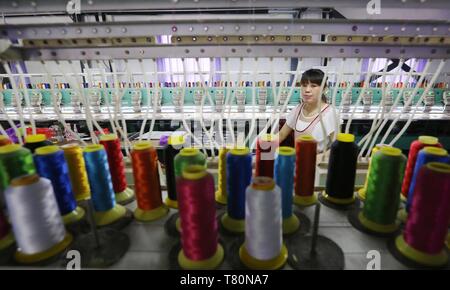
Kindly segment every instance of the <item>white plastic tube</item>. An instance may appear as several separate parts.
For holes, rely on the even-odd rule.
[[[29,111],[30,122],[32,129],[32,134],[35,135],[36,133],[36,126],[34,118],[32,113],[30,101],[30,98],[23,73],[21,66],[16,64],[16,68],[19,74],[20,79],[24,89],[24,96],[26,105]]]
[[[352,122],[354,114],[355,114],[356,110],[356,109],[362,98],[367,88],[370,77],[372,73],[372,69],[374,64],[375,59],[373,58],[372,57],[369,61],[369,65],[368,70],[366,73],[366,75],[363,88],[362,88],[355,104],[346,125],[345,133],[349,133],[350,126]]]
[[[403,108],[402,110],[396,117],[389,127],[382,139],[380,143],[384,145],[387,138],[401,116],[405,111],[408,106],[410,106],[410,105],[414,98],[419,88],[419,86],[423,81],[425,77],[425,75],[429,68],[429,66],[431,62],[432,61],[428,60],[423,71],[420,75],[419,81],[417,82],[410,99],[405,103]]]
[[[24,119],[23,110],[19,96],[20,96],[18,89],[8,64],[3,62],[3,66],[11,83],[12,88],[14,92],[14,96],[15,96],[18,109],[18,112],[21,126],[24,138],[27,134],[26,132],[26,128]],[[13,128],[15,128],[16,134],[18,138],[21,145],[22,145],[21,139],[21,135],[16,126],[14,124]],[[11,121],[10,125],[15,123]],[[4,110],[6,116],[6,110]]]
[[[117,134],[117,132],[112,116],[110,106],[109,98],[107,97],[105,98],[106,102],[106,105],[109,119],[110,123],[112,129],[114,134]],[[100,69],[101,73],[102,81],[104,85],[103,86],[104,89],[106,89],[107,79],[103,69]],[[100,63],[97,59],[97,64],[99,65]]]
[[[367,152],[365,157],[367,158],[369,157],[373,147],[374,147],[378,137],[389,120],[393,112],[401,98],[401,97],[406,86],[402,86],[399,91],[387,115],[384,119],[381,124],[378,128],[376,133]],[[414,59],[413,59],[411,63],[411,68],[406,77],[406,83],[408,83],[414,69],[415,64]],[[402,79],[402,71],[401,69],[400,75],[400,79]]]
[[[401,130],[393,139],[389,144],[392,147],[405,132],[411,123],[413,118],[417,111],[421,102],[422,102],[424,98],[432,87],[437,78],[445,64],[446,64],[446,60],[442,59],[436,71],[426,88],[423,92],[414,109],[412,113],[409,117],[406,123]],[[414,95],[412,95],[411,100],[412,100]]]
[[[42,63],[45,73],[47,81],[50,85],[52,91],[51,95],[52,97],[52,101],[54,108],[54,110],[57,116],[60,123],[62,124],[66,131],[67,131],[73,136],[80,142],[85,146],[86,142],[83,140],[81,138],[77,133],[72,130],[65,120],[65,119],[62,113],[58,109],[57,110],[55,97],[53,91],[55,89],[55,85],[53,79],[50,75],[46,62],[42,61]],[[59,64],[55,63],[58,70],[59,70]],[[66,74],[65,78],[69,81],[68,77]]]

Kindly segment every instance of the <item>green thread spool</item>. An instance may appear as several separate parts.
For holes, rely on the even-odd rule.
[[[174,161],[175,169],[175,175],[176,177],[180,177],[184,168],[188,165],[201,165],[205,167],[206,169],[206,156],[197,149],[193,148],[183,148],[175,157]]]
[[[400,149],[392,147],[381,147],[373,156],[371,164],[371,170],[369,174],[366,198],[362,212],[359,217],[362,224],[369,229],[376,232],[386,233],[395,231],[398,227],[396,220],[400,199],[399,193],[401,189],[404,172],[406,164],[406,157],[402,154]]]
[[[30,150],[21,146],[17,144],[11,144],[0,147],[0,187],[3,191],[9,185],[11,180],[18,177],[25,175],[30,175],[36,173],[32,155]]]

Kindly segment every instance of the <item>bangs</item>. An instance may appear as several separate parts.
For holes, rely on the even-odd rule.
[[[318,69],[311,69],[304,72],[300,81],[301,86],[302,85],[306,85],[309,83],[315,84],[320,86],[324,77],[324,72]]]

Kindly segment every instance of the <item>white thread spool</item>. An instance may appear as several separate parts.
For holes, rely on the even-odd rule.
[[[252,184],[246,189],[246,199],[245,236],[245,242],[240,251],[240,257],[243,263],[250,268],[255,269],[275,269],[279,268],[285,263],[287,256],[287,251],[282,240],[282,233],[281,190],[270,177],[254,177]]]
[[[19,255],[29,256],[40,254],[59,246],[68,245],[73,238],[69,235],[66,236],[66,232],[61,215],[59,211],[55,195],[50,181],[45,178],[39,178],[39,176],[34,174],[20,177],[12,180],[10,185],[5,192],[5,197],[9,211],[10,218],[14,234],[17,242]],[[51,257],[44,254],[32,259],[24,259],[31,263]]]

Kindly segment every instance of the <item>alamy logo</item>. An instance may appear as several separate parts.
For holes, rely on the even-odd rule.
[[[80,14],[81,12],[81,0],[72,0],[68,1],[66,6],[66,10],[68,14]]]
[[[367,252],[366,258],[371,260],[367,263],[366,270],[380,270],[381,268],[381,256],[379,251],[375,250],[371,250]]]
[[[377,14],[377,15],[381,14],[381,0],[370,0],[367,5],[366,8],[367,13],[370,15],[372,15]]]
[[[80,270],[81,268],[81,256],[79,251],[75,250],[71,250],[66,253],[66,258],[68,261],[66,268],[68,270]]]

